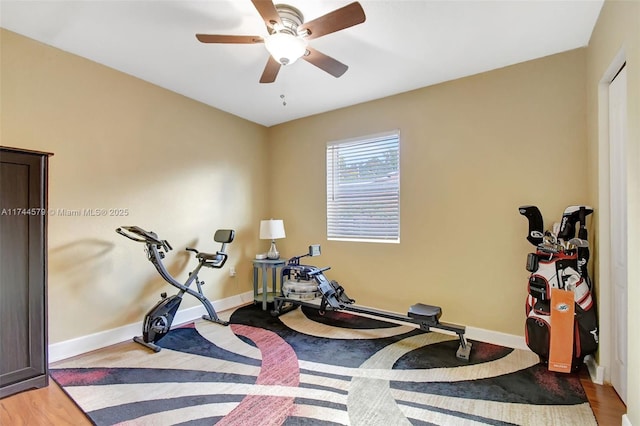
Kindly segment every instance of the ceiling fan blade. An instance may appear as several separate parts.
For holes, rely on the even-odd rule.
[[[347,70],[348,66],[340,62],[335,59],[324,54],[308,46],[307,47],[308,54],[302,57],[303,59],[328,73],[337,78],[343,75]]]
[[[196,38],[203,43],[224,43],[243,44],[247,44],[262,43],[265,41],[259,36],[253,36],[231,35],[218,35],[200,34],[196,34]]]
[[[273,28],[274,24],[278,24],[282,25],[281,19],[272,0],[252,0],[253,5],[257,10],[260,15],[263,19],[268,29]]]
[[[298,29],[298,33],[302,34],[306,29],[309,34],[305,37],[309,40],[323,36],[364,22],[366,18],[363,8],[357,1],[348,5],[308,22],[302,24]]]
[[[260,79],[260,83],[273,83],[276,78],[281,66],[282,65],[271,56],[269,56],[268,61],[266,65],[262,75]]]

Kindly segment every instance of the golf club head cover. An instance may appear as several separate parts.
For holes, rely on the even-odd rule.
[[[541,213],[537,206],[530,205],[527,205],[519,207],[519,213],[527,218],[529,227],[528,231],[527,240],[535,246],[539,245],[543,242],[544,230],[543,218]]]
[[[575,237],[575,233],[576,229],[575,224],[579,221],[580,215],[580,206],[573,205],[566,208],[562,216],[560,224],[560,229],[558,233],[558,238],[567,241]]]
[[[581,227],[584,226],[584,219],[587,215],[592,213],[593,211],[592,207],[581,205],[573,205],[566,208],[563,214],[560,224],[560,228],[557,238],[567,241],[575,237],[576,231],[576,224],[579,220],[581,223]]]
[[[578,237],[584,240],[588,240],[588,235],[586,227],[586,217],[593,213],[593,209],[588,206],[580,206],[579,219],[580,223],[580,227],[578,231]]]

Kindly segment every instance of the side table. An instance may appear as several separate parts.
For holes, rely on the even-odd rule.
[[[262,309],[267,311],[267,303],[273,302],[274,296],[280,295],[281,287],[278,291],[278,277],[277,269],[285,266],[287,261],[281,258],[276,260],[270,259],[253,259],[253,280],[254,302],[262,302]],[[262,292],[261,296],[258,292],[259,272],[261,270]],[[268,279],[267,275],[269,270],[271,270],[271,292],[268,288]]]

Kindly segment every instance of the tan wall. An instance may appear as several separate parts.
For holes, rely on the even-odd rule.
[[[636,325],[640,322],[640,311],[635,304],[640,298],[640,264],[637,259],[640,255],[640,223],[637,219],[640,214],[640,1],[611,1],[607,0],[604,4],[587,50],[587,84],[590,199],[601,208],[594,227],[594,239],[596,243],[596,265],[601,265],[596,272],[600,297],[600,311],[601,345],[599,361],[605,368],[605,380],[609,376],[608,371],[613,356],[611,336],[612,332],[611,318],[615,309],[611,303],[611,285],[608,274],[609,232],[607,228],[609,200],[607,118],[601,114],[606,112],[606,98],[601,97],[599,91],[603,93],[604,80],[607,70],[620,52],[626,60],[627,73],[628,153],[627,161],[628,175],[628,295],[628,395],[627,399],[628,415],[631,424],[640,424],[640,363],[637,355],[640,351],[640,342]]]
[[[172,293],[174,289],[163,282],[145,256],[142,245],[125,239],[113,232],[120,225],[136,225],[153,230],[172,243],[174,250],[167,258],[171,271],[183,280],[194,263],[183,250],[188,244],[204,251],[217,250],[220,246],[211,239],[217,228],[234,228],[237,232],[236,241],[231,245],[228,265],[237,267],[238,277],[230,278],[227,271],[206,270],[200,276],[207,281],[205,292],[210,299],[215,300],[250,290],[251,264],[250,259],[258,249],[257,226],[268,211],[265,153],[267,141],[265,128],[212,108],[106,67],[2,30],[1,35],[1,145],[52,152],[49,203],[51,209],[80,210],[87,208],[128,209],[128,216],[84,217],[53,215],[49,216],[49,340],[53,343],[137,322],[157,300],[161,291]],[[197,305],[194,298],[184,298],[183,307]]]
[[[443,306],[443,320],[523,336],[527,273],[524,268],[527,253],[534,248],[526,242],[527,220],[516,209],[522,204],[536,204],[543,211],[547,227],[559,220],[566,206],[588,201],[585,105],[585,50],[581,49],[295,121],[270,128],[270,167],[273,217],[284,218],[287,236],[278,246],[286,255],[304,252],[308,244],[321,242],[324,254],[313,262],[333,266],[328,276],[339,281],[360,304],[401,312],[417,301]],[[401,136],[401,244],[384,244],[326,241],[325,142],[367,135],[400,128]]]
[[[567,205],[588,202],[585,104],[585,50],[577,50],[265,129],[118,72],[2,30],[2,145],[52,151],[50,207],[54,209],[128,208],[128,217],[50,217],[50,339],[53,343],[139,321],[160,292],[168,289],[147,263],[139,246],[116,235],[112,230],[123,224],[136,224],[156,230],[178,248],[169,259],[173,272],[184,278],[190,260],[178,251],[187,245],[213,248],[210,235],[217,227],[234,227],[239,234],[231,249],[231,262],[239,271],[237,279],[215,271],[205,274],[207,295],[213,300],[250,290],[250,257],[266,247],[255,237],[260,218],[283,217],[288,237],[278,243],[285,256],[302,252],[310,242],[323,244],[323,254],[316,262],[334,267],[328,275],[339,280],[360,303],[401,312],[416,301],[443,305],[446,320],[518,335],[523,334],[523,305],[526,292],[525,256],[532,248],[525,240],[527,222],[517,211],[519,204],[538,204],[549,228]],[[401,244],[326,242],[324,143],[398,128],[401,132]]]

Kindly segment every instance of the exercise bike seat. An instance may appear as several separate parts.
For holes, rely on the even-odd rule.
[[[439,323],[439,319],[442,313],[441,307],[437,306],[422,304],[423,303],[418,303],[413,305],[409,308],[408,315],[410,318],[414,318],[419,320],[423,320],[430,324],[435,325]]]
[[[203,260],[207,261],[216,262],[222,261],[224,257],[222,254],[216,253],[209,253],[199,252],[195,257],[199,260]]]

